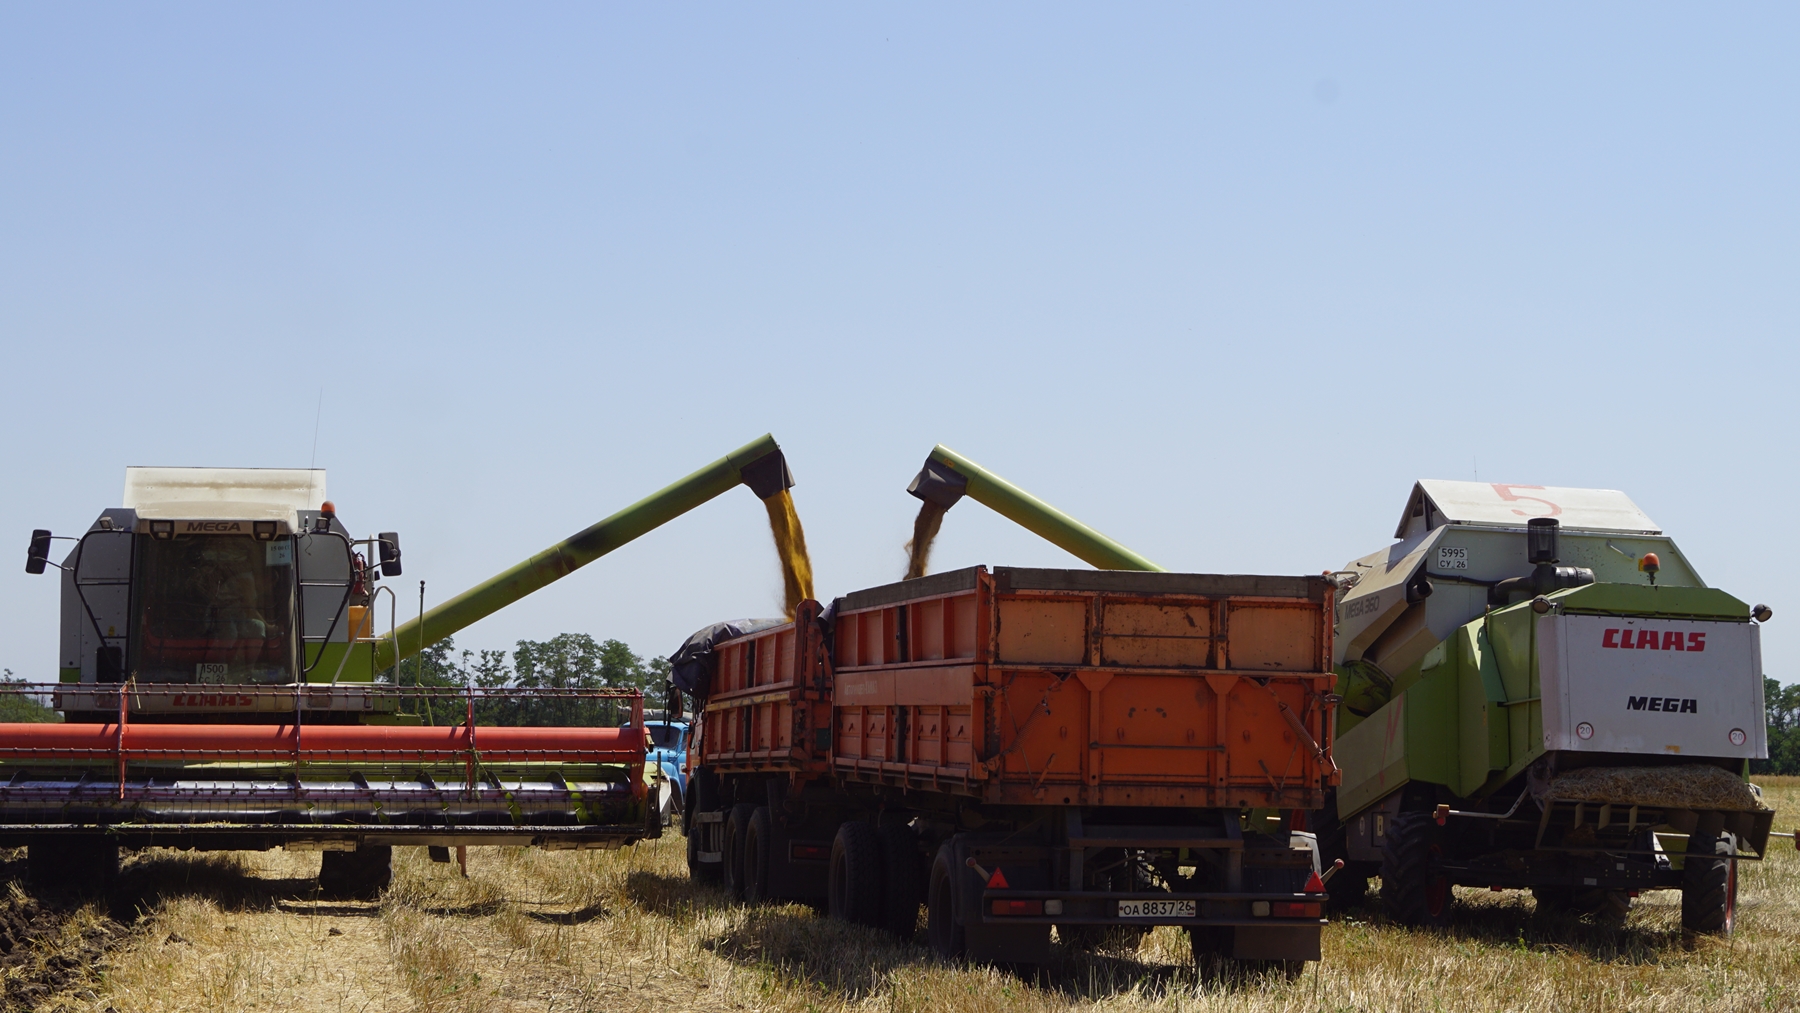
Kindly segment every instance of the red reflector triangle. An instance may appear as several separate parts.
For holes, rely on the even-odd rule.
[[[1311,894],[1326,892],[1326,887],[1321,877],[1317,872],[1313,872],[1309,876],[1304,888],[1303,892]]]
[[[987,881],[986,888],[991,889],[1006,889],[1011,888],[1009,884],[1000,868],[996,868]]]

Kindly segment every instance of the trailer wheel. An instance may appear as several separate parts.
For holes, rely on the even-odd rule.
[[[1682,927],[1694,933],[1729,934],[1734,928],[1737,893],[1737,871],[1732,838],[1728,835],[1690,834],[1684,867],[1682,889]]]
[[[749,822],[757,807],[748,803],[738,803],[731,808],[724,823],[722,858],[724,886],[728,895],[734,900],[745,901],[744,858],[744,842],[748,829]]]
[[[829,862],[828,907],[831,918],[877,928],[881,922],[883,886],[883,868],[880,839],[875,827],[865,821],[853,820],[841,824],[834,839]]]
[[[960,959],[966,951],[966,933],[959,921],[956,900],[956,867],[951,845],[947,842],[938,849],[930,870],[927,903],[927,935],[932,949],[940,957],[947,960]]]
[[[322,853],[318,883],[323,898],[337,900],[376,900],[392,880],[392,846],[361,845],[355,851],[326,851]]]
[[[912,939],[917,929],[918,913],[924,894],[917,837],[911,829],[902,825],[889,825],[878,831],[882,865],[882,901],[879,927],[905,940]]]
[[[1383,911],[1395,922],[1409,926],[1440,927],[1448,924],[1452,897],[1450,879],[1436,867],[1440,850],[1437,838],[1437,828],[1429,813],[1403,812],[1394,817],[1387,833],[1383,851],[1380,895]]]
[[[771,814],[768,806],[756,807],[749,820],[743,843],[743,899],[748,904],[759,904],[770,900],[769,887],[770,864],[769,843],[771,836]]]

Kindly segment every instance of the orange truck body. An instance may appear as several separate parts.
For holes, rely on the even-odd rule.
[[[1337,775],[1330,758],[1334,676],[1330,665],[1333,587],[1323,578],[974,567],[852,593],[827,606],[802,601],[793,622],[710,640],[707,679],[693,682],[699,696],[684,820],[691,875],[721,882],[738,899],[824,901],[834,916],[912,937],[922,904],[931,946],[944,957],[1030,962],[1048,959],[1052,926],[1070,946],[1166,924],[1187,929],[1197,957],[1289,961],[1318,959],[1324,895],[1317,847],[1298,813],[1321,806]]]
[[[1331,587],[1321,578],[974,568],[850,594],[839,601],[827,626],[816,603],[805,603],[795,622],[724,643],[689,764],[717,770],[788,774],[794,785],[817,778],[971,797],[992,804],[1317,809],[1337,774],[1330,760]]]

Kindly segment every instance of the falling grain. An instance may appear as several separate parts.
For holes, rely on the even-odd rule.
[[[944,507],[929,501],[923,501],[914,523],[913,538],[903,547],[909,558],[905,578],[912,579],[924,576],[927,570],[931,551],[946,511]]]
[[[803,531],[789,491],[783,490],[764,500],[783,576],[785,616],[792,618],[800,601],[812,598],[814,594],[812,571]]]

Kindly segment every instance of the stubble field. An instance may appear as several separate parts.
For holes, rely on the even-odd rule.
[[[1651,893],[1637,900],[1622,931],[1535,913],[1528,895],[1460,890],[1454,923],[1447,931],[1416,931],[1383,924],[1369,903],[1326,929],[1323,961],[1297,979],[1220,980],[1197,975],[1181,932],[1159,928],[1133,951],[1069,952],[1035,974],[941,964],[923,946],[834,923],[801,906],[746,908],[688,882],[678,833],[659,841],[613,853],[548,853],[516,849],[472,849],[466,881],[453,865],[431,864],[421,849],[397,849],[395,884],[378,904],[332,903],[315,899],[316,854],[276,852],[208,856],[156,850],[131,857],[109,907],[31,895],[22,886],[19,854],[0,867],[13,881],[0,896],[0,978],[8,1008],[164,1013],[237,1010],[384,1011],[542,1010],[915,1011],[922,1013],[1025,1013],[1075,1009],[1199,1011],[1676,1010],[1779,1010],[1800,1008],[1800,854],[1784,839],[1767,860],[1742,866],[1738,932],[1730,938],[1684,938],[1676,893]],[[1779,812],[1800,811],[1800,778],[1762,781]]]

